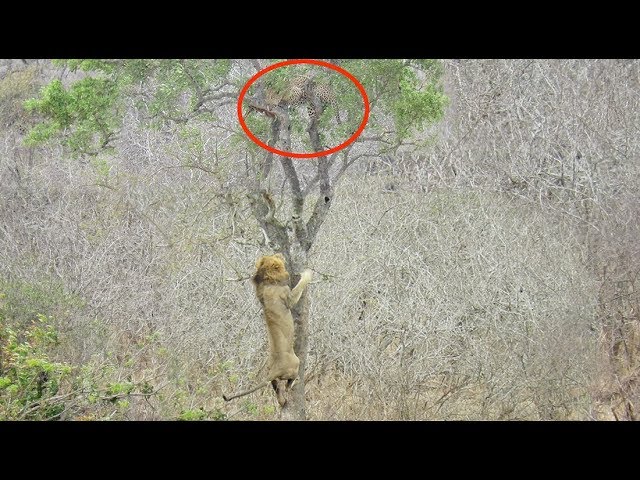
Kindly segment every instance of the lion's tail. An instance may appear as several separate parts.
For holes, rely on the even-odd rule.
[[[272,380],[268,380],[264,382],[263,382],[258,385],[251,388],[247,390],[237,393],[228,396],[223,394],[223,398],[225,401],[229,401],[236,398],[247,395],[267,386],[271,381]]]

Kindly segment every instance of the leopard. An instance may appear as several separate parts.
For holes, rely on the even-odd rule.
[[[292,111],[299,107],[305,107],[309,119],[312,123],[324,110],[328,106],[332,107],[335,112],[335,118],[338,125],[342,124],[339,112],[339,107],[337,97],[333,88],[329,84],[315,82],[313,74],[306,73],[292,78],[284,91],[276,91],[275,89],[267,87],[264,90],[264,100],[268,108],[277,107],[285,107]],[[256,110],[253,107],[249,107],[247,115]],[[320,102],[313,102],[315,98]]]
[[[291,82],[288,94],[283,97],[290,109],[294,109],[300,106],[306,106],[307,114],[310,121],[315,120],[319,114],[321,114],[327,106],[331,106],[335,112],[335,117],[338,124],[342,123],[340,118],[337,97],[333,89],[330,85],[313,81],[313,77],[309,74],[296,76]],[[318,111],[314,102],[314,98],[318,99],[322,110]]]

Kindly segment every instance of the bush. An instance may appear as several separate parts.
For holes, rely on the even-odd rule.
[[[0,316],[6,324],[22,328],[29,324],[43,312],[47,312],[50,317],[57,318],[64,315],[71,309],[82,305],[82,300],[78,297],[68,293],[59,282],[43,279],[37,282],[29,282],[17,280],[9,281],[0,278]]]
[[[23,106],[25,100],[36,93],[37,89],[37,66],[32,66],[25,69],[8,73],[4,78],[0,79],[0,126],[4,128],[17,123],[27,122],[28,115]]]
[[[65,362],[56,361],[58,357],[67,358],[69,352],[63,348],[60,332],[55,328],[52,317],[41,314],[30,314],[36,307],[46,305],[59,305],[61,296],[54,291],[47,292],[27,283],[11,283],[15,288],[5,288],[9,284],[5,281],[0,293],[0,395],[0,420],[28,420],[128,418],[133,406],[130,400],[133,396],[147,397],[155,394],[155,388],[145,380],[137,382],[119,379],[121,368],[97,354],[81,367]]]
[[[0,318],[0,419],[49,419],[58,417],[64,410],[63,399],[69,396],[64,392],[68,390],[72,369],[71,365],[50,361],[50,349],[58,343],[58,334],[44,315],[38,315],[37,320],[22,331],[17,331],[5,325],[4,320]]]
[[[595,320],[597,286],[581,260],[579,245],[573,235],[537,210],[499,195],[478,191],[445,189],[425,194],[404,192],[400,195],[381,195],[376,192],[375,180],[354,183],[346,181],[316,247],[313,269],[332,275],[313,287],[309,371],[334,371],[348,383],[353,383],[350,402],[333,402],[348,413],[338,414],[353,418],[542,419],[571,418],[584,412],[588,402],[588,387],[593,374],[596,338],[591,329]]]

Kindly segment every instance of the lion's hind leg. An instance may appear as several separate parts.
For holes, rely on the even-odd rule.
[[[276,394],[278,402],[281,407],[284,407],[287,401],[285,395],[284,395],[286,388],[287,387],[282,385],[283,381],[281,380],[276,379],[271,382],[271,383],[274,390]]]

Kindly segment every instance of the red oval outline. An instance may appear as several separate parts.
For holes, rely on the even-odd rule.
[[[324,61],[316,60],[295,59],[280,62],[273,64],[258,72],[254,76],[250,78],[241,91],[237,103],[237,111],[239,122],[244,131],[251,140],[264,149],[281,156],[295,158],[315,158],[328,155],[336,152],[346,147],[355,141],[363,131],[368,121],[370,110],[368,96],[362,84],[350,73],[342,68]],[[338,72],[348,78],[359,90],[363,99],[364,107],[364,115],[361,125],[351,137],[341,144],[328,150],[310,153],[304,153],[288,152],[276,149],[266,144],[257,138],[250,130],[247,126],[242,115],[242,104],[245,96],[250,86],[262,76],[271,71],[285,66],[294,64],[310,64],[325,67]]]

